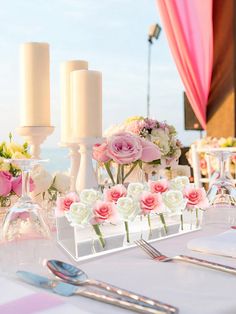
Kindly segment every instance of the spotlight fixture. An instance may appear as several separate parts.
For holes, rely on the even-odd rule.
[[[148,36],[148,40],[151,44],[152,42],[152,40],[153,38],[158,39],[159,36],[161,31],[161,27],[157,24],[152,24],[149,29]]]

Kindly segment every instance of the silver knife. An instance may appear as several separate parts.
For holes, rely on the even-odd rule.
[[[50,290],[57,294],[64,296],[69,296],[76,295],[83,296],[89,298],[106,303],[114,305],[133,311],[144,314],[148,313],[155,314],[167,314],[174,313],[167,310],[158,308],[144,306],[139,303],[130,302],[120,297],[111,296],[110,294],[100,292],[90,288],[79,286],[75,286],[65,282],[57,280],[47,278],[30,272],[22,271],[17,271],[17,276],[24,281],[32,285],[42,288]]]

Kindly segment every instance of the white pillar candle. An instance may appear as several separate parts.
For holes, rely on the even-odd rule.
[[[71,92],[70,75],[72,71],[79,70],[83,70],[81,69],[87,70],[88,68],[88,63],[87,61],[79,60],[70,60],[72,61],[67,61],[62,63],[60,68],[61,90],[61,142],[64,143],[71,143],[73,140],[73,135],[72,137],[73,129],[72,125],[73,117],[71,98]]]
[[[73,126],[74,128],[74,137],[76,141],[80,138],[95,137],[102,137],[102,76],[101,72],[96,71],[84,70],[79,71],[73,71],[71,74],[71,82],[72,86],[71,90],[72,94],[72,103],[74,118]]]
[[[40,43],[33,42],[29,43],[26,43],[21,46],[21,98],[20,125],[23,126],[50,126],[50,85],[49,52],[49,45],[46,43]]]

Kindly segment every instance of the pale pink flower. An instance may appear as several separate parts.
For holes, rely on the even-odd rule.
[[[108,138],[108,144],[107,148],[108,150],[107,155],[118,164],[129,164],[136,161],[140,159],[142,155],[142,146],[140,141],[139,138],[129,133],[125,132],[124,133],[120,133],[115,135],[110,138]]]
[[[12,176],[9,172],[5,171],[0,171],[0,196],[7,196],[10,192],[12,188],[12,181],[11,183]]]
[[[163,193],[167,191],[169,187],[169,184],[167,179],[161,179],[157,181],[151,181],[151,179],[148,183],[150,190],[153,193]]]
[[[209,205],[208,199],[207,198],[206,193],[204,188],[196,188],[192,186],[187,186],[184,190],[184,195],[187,200],[187,208],[191,209],[198,208],[204,209],[208,207]]]
[[[98,200],[95,204],[93,208],[93,216],[91,220],[91,224],[93,224],[93,225],[102,223],[106,221],[106,222],[115,223],[117,222],[117,212],[114,204],[115,203]]]
[[[107,143],[104,143],[100,144],[95,144],[93,147],[93,157],[96,161],[103,162],[104,162],[104,163],[109,161],[110,159],[110,157],[108,157],[107,152]]]
[[[19,176],[12,179],[12,189],[16,195],[21,196],[22,192],[22,175]],[[35,189],[35,185],[33,180],[34,179],[30,178],[29,183],[29,192],[31,192]]]
[[[144,126],[148,129],[153,129],[157,127],[157,121],[153,119],[147,118],[145,120],[146,126]]]
[[[137,121],[133,121],[127,125],[126,130],[135,134],[139,135],[142,130],[146,127],[146,124],[144,120],[135,120]]]
[[[104,195],[105,201],[107,201],[117,203],[118,199],[127,195],[127,191],[125,187],[121,184],[119,184],[109,188],[105,189],[104,191]]]
[[[158,146],[149,141],[142,138],[140,138],[141,143],[142,147],[142,153],[141,160],[145,162],[151,162],[155,160],[157,160],[161,158],[161,152]]]
[[[72,193],[68,193],[66,196],[62,197],[58,197],[56,203],[56,215],[57,217],[64,216],[64,212],[66,212],[70,210],[70,206],[75,202],[79,202],[79,196],[74,192],[70,192]]]
[[[146,191],[144,191],[141,196],[140,203],[140,207],[143,214],[148,214],[152,212],[156,212],[161,211],[163,210],[163,206],[162,197],[160,193],[153,193]]]

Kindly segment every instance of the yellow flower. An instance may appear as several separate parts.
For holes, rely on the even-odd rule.
[[[24,152],[24,148],[20,145],[14,142],[9,142],[11,143],[7,144],[6,148],[8,152],[12,155],[17,152],[22,153]]]
[[[131,122],[144,120],[144,117],[140,116],[133,116],[125,120],[125,124],[130,124]]]
[[[24,154],[20,152],[14,152],[12,155],[12,159],[25,159],[26,158],[25,154]]]
[[[8,163],[1,163],[0,166],[0,170],[3,171],[9,171],[10,169],[10,164]]]

